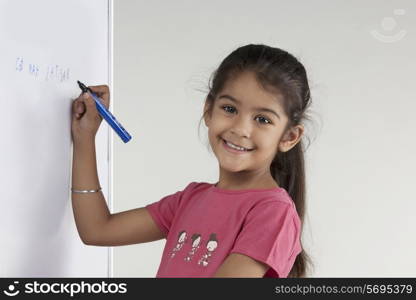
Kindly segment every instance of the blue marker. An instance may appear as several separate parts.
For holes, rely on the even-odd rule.
[[[93,99],[95,100],[97,109],[100,114],[107,122],[116,132],[120,137],[123,141],[125,143],[127,143],[131,138],[130,134],[126,131],[123,127],[116,119],[108,109],[102,104],[100,99],[96,94],[92,92],[92,90],[79,81],[77,81],[79,86],[81,89],[83,93],[88,92],[89,92]]]

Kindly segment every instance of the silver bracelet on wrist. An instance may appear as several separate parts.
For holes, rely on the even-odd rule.
[[[77,193],[93,193],[101,191],[101,187],[98,188],[100,189],[94,190],[76,190],[72,188],[71,189],[72,192]]]

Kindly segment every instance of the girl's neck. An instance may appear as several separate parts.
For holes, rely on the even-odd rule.
[[[234,190],[247,189],[267,189],[272,188],[279,187],[278,183],[272,177],[270,172],[266,172],[262,174],[250,174],[242,172],[234,173],[227,173],[223,171],[220,171],[220,177],[218,181],[215,186],[222,189]]]

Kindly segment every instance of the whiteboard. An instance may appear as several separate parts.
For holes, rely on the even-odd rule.
[[[0,0],[0,103],[3,110],[0,131],[1,135],[0,146],[1,156],[0,179],[2,215],[0,221],[0,277],[111,277],[111,248],[84,245],[77,232],[73,215],[70,193],[72,162],[72,144],[70,126],[71,102],[81,93],[76,81],[80,80],[88,85],[107,84],[112,87],[112,2],[101,0],[73,0],[69,1],[55,0]],[[107,124],[103,122],[96,137],[97,168],[104,195],[111,211],[111,149],[112,135]]]

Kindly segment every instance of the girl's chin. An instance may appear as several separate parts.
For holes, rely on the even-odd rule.
[[[226,163],[222,162],[224,163],[220,163],[220,168],[224,171],[233,172],[240,172],[245,170],[245,168],[240,164],[233,162],[235,163]]]

